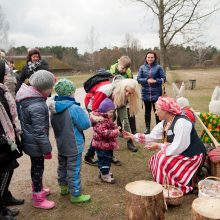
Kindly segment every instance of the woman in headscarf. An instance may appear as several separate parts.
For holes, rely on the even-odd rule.
[[[193,190],[192,179],[203,160],[206,151],[204,146],[197,134],[196,130],[188,118],[182,115],[180,107],[175,100],[169,97],[160,97],[156,103],[156,113],[161,121],[153,129],[150,134],[137,134],[133,135],[127,132],[123,132],[124,138],[130,138],[147,145],[144,147],[152,151],[159,151],[151,157],[149,161],[149,167],[155,181],[161,184],[163,184],[166,177],[167,184],[173,185],[180,188],[184,193],[188,193]],[[162,139],[162,143],[154,142]]]

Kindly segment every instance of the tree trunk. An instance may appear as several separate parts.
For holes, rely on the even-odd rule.
[[[163,0],[160,0],[159,7],[159,17],[158,15],[159,23],[159,32],[160,48],[160,64],[163,68],[165,73],[166,71],[166,49],[164,35],[164,5]]]
[[[163,195],[163,187],[159,184],[155,182],[151,181],[139,180],[141,181],[136,181],[128,184],[125,186],[126,192],[126,219],[129,220],[162,220],[165,218],[164,216],[166,208]]]
[[[194,200],[192,204],[192,220],[220,220],[220,201],[219,199],[203,198],[198,198]]]

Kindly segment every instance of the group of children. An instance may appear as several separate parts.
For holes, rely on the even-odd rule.
[[[88,113],[81,108],[79,103],[76,102],[74,95],[76,87],[70,80],[62,79],[55,83],[54,75],[46,70],[39,70],[32,75],[29,79],[29,85],[23,83],[16,95],[16,100],[19,104],[19,114],[22,131],[22,141],[23,151],[30,156],[31,162],[32,196],[32,205],[37,208],[48,209],[55,207],[55,202],[47,200],[47,196],[51,190],[43,185],[44,159],[52,159],[52,147],[49,138],[49,114],[46,102],[47,97],[51,94],[53,87],[57,95],[50,101],[49,106],[51,118],[51,124],[55,135],[58,152],[58,180],[61,195],[66,195],[70,194],[70,199],[72,203],[86,202],[90,200],[90,195],[86,195],[82,194],[80,173],[82,161],[82,153],[84,150],[84,145],[85,139],[83,131],[87,129],[92,125],[94,129],[94,134],[92,142],[92,146],[96,149],[98,160],[98,165],[100,172],[100,178],[106,182],[110,183],[114,183],[114,179],[110,172],[111,161],[113,154],[113,150],[118,148],[117,138],[120,132],[118,127],[112,120],[113,114],[116,107],[110,98],[105,98],[101,103],[97,111],[92,112],[89,119]]]

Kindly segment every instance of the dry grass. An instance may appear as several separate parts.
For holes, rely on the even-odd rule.
[[[15,196],[26,198],[26,204],[20,207],[21,211],[18,219],[34,219],[38,220],[42,219],[67,220],[99,220],[103,219],[108,220],[121,220],[125,218],[124,214],[125,206],[125,193],[124,188],[127,183],[137,180],[147,179],[150,180],[152,178],[147,165],[147,161],[153,153],[144,150],[142,145],[138,145],[140,150],[136,153],[132,153],[126,149],[126,142],[119,137],[120,149],[114,153],[119,157],[123,164],[119,167],[112,165],[111,169],[117,182],[113,185],[109,185],[101,182],[98,177],[98,168],[90,166],[83,163],[82,168],[82,178],[83,192],[91,194],[92,198],[91,203],[74,205],[70,203],[69,196],[63,197],[59,195],[59,190],[56,179],[57,155],[56,147],[54,148],[52,161],[46,161],[45,168],[45,183],[50,186],[53,192],[49,199],[56,201],[56,208],[48,211],[40,210],[33,208],[30,203],[31,190],[31,186],[29,170],[30,164],[28,156],[23,156],[20,160],[21,166],[16,170],[12,186],[12,191]],[[210,96],[216,84],[220,85],[220,73],[216,70],[190,70],[184,71],[173,71],[168,73],[168,83],[166,87],[168,95],[172,96],[171,82],[175,80],[182,80],[186,81],[190,79],[196,79],[197,86],[195,90],[186,90],[186,97],[190,99],[191,104],[196,110],[203,111],[207,111]],[[166,213],[166,220],[186,220],[190,219],[192,202],[196,196],[194,195],[188,195],[184,197],[183,205],[176,207],[171,207]],[[138,131],[141,132],[144,130],[144,112],[142,108],[136,118]],[[86,148],[88,147],[92,134],[92,128],[85,132],[86,138]],[[74,82],[83,82],[86,76],[79,75],[72,78]],[[52,131],[50,138],[55,147],[55,143]]]

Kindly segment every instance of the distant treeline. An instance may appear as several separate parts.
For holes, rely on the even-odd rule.
[[[117,61],[118,58],[122,55],[127,55],[131,58],[132,62],[132,70],[137,71],[140,66],[144,63],[145,57],[146,52],[152,48],[145,49],[134,48],[116,47],[110,49],[106,47],[92,53],[85,52],[83,55],[78,53],[77,47],[48,46],[46,47],[39,47],[42,55],[51,55],[61,60],[65,63],[72,67],[74,71],[94,71],[99,68],[104,68],[108,69],[111,64]],[[213,46],[203,47],[189,47],[185,47],[177,45],[173,45],[169,47],[167,55],[167,61],[169,69],[180,68],[205,67],[220,65],[220,52],[217,48]],[[20,47],[13,47],[6,53],[10,56],[23,55],[27,55],[27,49],[24,45]],[[159,48],[153,48],[157,53],[159,57]]]

